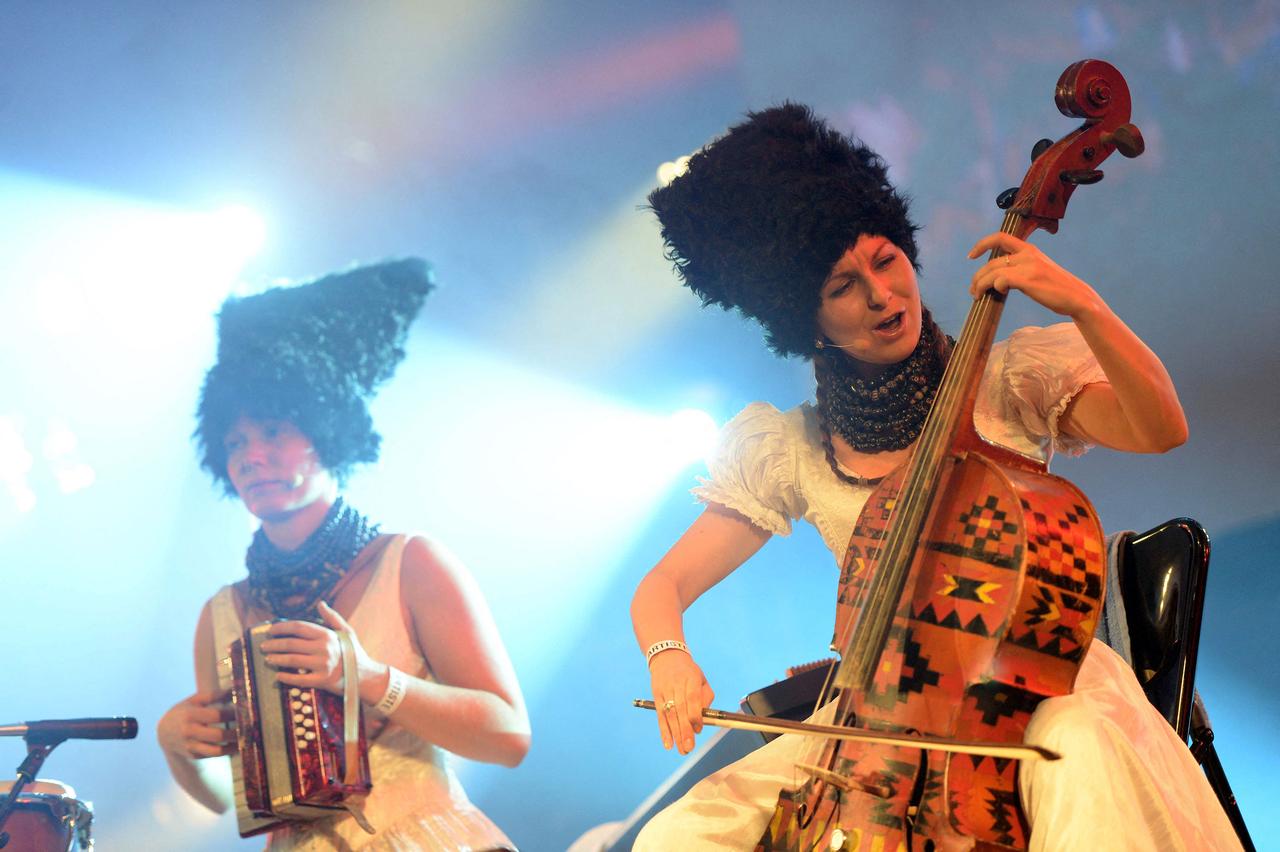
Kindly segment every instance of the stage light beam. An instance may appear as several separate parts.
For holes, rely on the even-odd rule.
[[[19,513],[28,513],[35,507],[36,495],[29,485],[28,476],[34,464],[34,458],[27,448],[16,418],[4,416],[0,416],[0,481],[6,486],[15,507]]]
[[[214,211],[207,216],[210,229],[210,242],[214,245],[220,247],[226,255],[243,263],[257,254],[267,242],[267,227],[265,219],[250,207],[240,204],[231,204]]]
[[[690,408],[676,411],[666,419],[663,444],[663,449],[669,453],[671,461],[681,469],[700,460],[706,461],[714,450],[718,439],[719,428],[711,415],[704,411]]]

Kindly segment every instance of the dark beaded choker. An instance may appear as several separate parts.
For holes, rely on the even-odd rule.
[[[328,595],[350,567],[356,555],[379,535],[379,525],[370,525],[367,518],[338,497],[320,525],[296,550],[284,551],[272,544],[261,529],[256,532],[246,554],[249,594],[255,604],[281,618],[319,621],[316,604]]]
[[[832,430],[858,452],[873,453],[902,449],[912,444],[918,436],[938,389],[945,365],[939,353],[933,323],[928,320],[922,324],[921,336],[916,348],[907,359],[874,379],[868,381],[858,374],[856,360],[841,353],[823,356],[829,369],[818,371],[818,381],[822,386],[818,395],[819,413]]]

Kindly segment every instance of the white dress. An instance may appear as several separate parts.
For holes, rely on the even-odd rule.
[[[348,815],[291,825],[271,832],[267,850],[296,850],[310,852],[396,852],[515,849],[514,845],[467,797],[441,749],[389,721],[378,710],[364,706],[367,729],[376,731],[370,741],[369,758],[373,787],[362,812],[378,833],[368,834]],[[401,559],[408,536],[397,535],[386,545],[357,607],[347,619],[370,656],[417,677],[432,679],[431,671],[407,625],[401,598]],[[220,660],[228,656],[230,644],[244,632],[233,586],[224,586],[211,601],[215,645]],[[229,666],[219,665],[220,688],[231,688]]]
[[[1067,755],[1061,761],[1036,763],[1020,774],[1021,799],[1031,825],[1030,850],[1122,850],[1126,852],[1240,849],[1235,834],[1187,747],[1147,700],[1130,668],[1105,643],[1094,641],[1081,665],[1073,694],[1043,700],[1033,715],[1025,739]],[[844,484],[831,471],[822,446],[816,410],[808,404],[783,412],[765,403],[751,404],[726,426],[708,479],[693,491],[700,501],[732,507],[765,531],[786,536],[793,520],[802,518],[816,527],[839,565],[860,511],[872,489]],[[994,347],[976,404],[975,423],[985,438],[1047,461],[1054,451],[1081,454],[1089,445],[1059,433],[1058,420],[1076,393],[1086,385],[1106,379],[1073,323],[1063,323],[1045,328],[1024,328]],[[639,852],[667,850],[751,849],[764,832],[781,788],[794,786],[804,737],[783,736],[696,784],[684,797],[651,819],[632,847]]]

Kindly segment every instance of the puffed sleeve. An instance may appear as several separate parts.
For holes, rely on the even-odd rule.
[[[1051,439],[1054,451],[1080,456],[1093,445],[1083,439],[1061,433],[1058,421],[1076,394],[1088,384],[1108,381],[1074,323],[1064,322],[1042,328],[1029,326],[1013,333],[1000,350],[993,349],[993,361],[998,371],[997,393],[1002,399],[1003,407],[1016,418],[1030,436]]]
[[[803,515],[803,504],[795,484],[796,458],[795,440],[791,434],[794,428],[787,415],[767,403],[753,403],[738,414],[722,429],[716,453],[708,464],[710,476],[700,480],[701,484],[692,491],[699,502],[720,504],[736,511],[767,532],[783,535],[790,534],[792,520]]]

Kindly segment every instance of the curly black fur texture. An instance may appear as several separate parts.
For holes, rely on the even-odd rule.
[[[224,439],[232,424],[242,415],[257,420],[283,420],[292,423],[309,438],[326,468],[342,483],[355,465],[377,460],[381,437],[375,432],[366,404],[381,383],[390,378],[402,358],[408,329],[434,285],[429,265],[421,259],[409,258],[352,269],[299,286],[274,288],[253,297],[227,299],[218,315],[218,362],[207,372],[199,402],[195,437],[203,466],[231,497],[236,493],[228,476]]]
[[[870,148],[832,129],[806,106],[788,103],[755,113],[690,158],[688,172],[649,195],[649,206],[659,218],[667,255],[683,282],[707,303],[735,309],[762,324],[769,347],[778,355],[812,357],[821,286],[833,265],[862,233],[886,237],[899,247],[917,268],[916,225],[908,218],[908,200],[889,184],[885,164]]]

